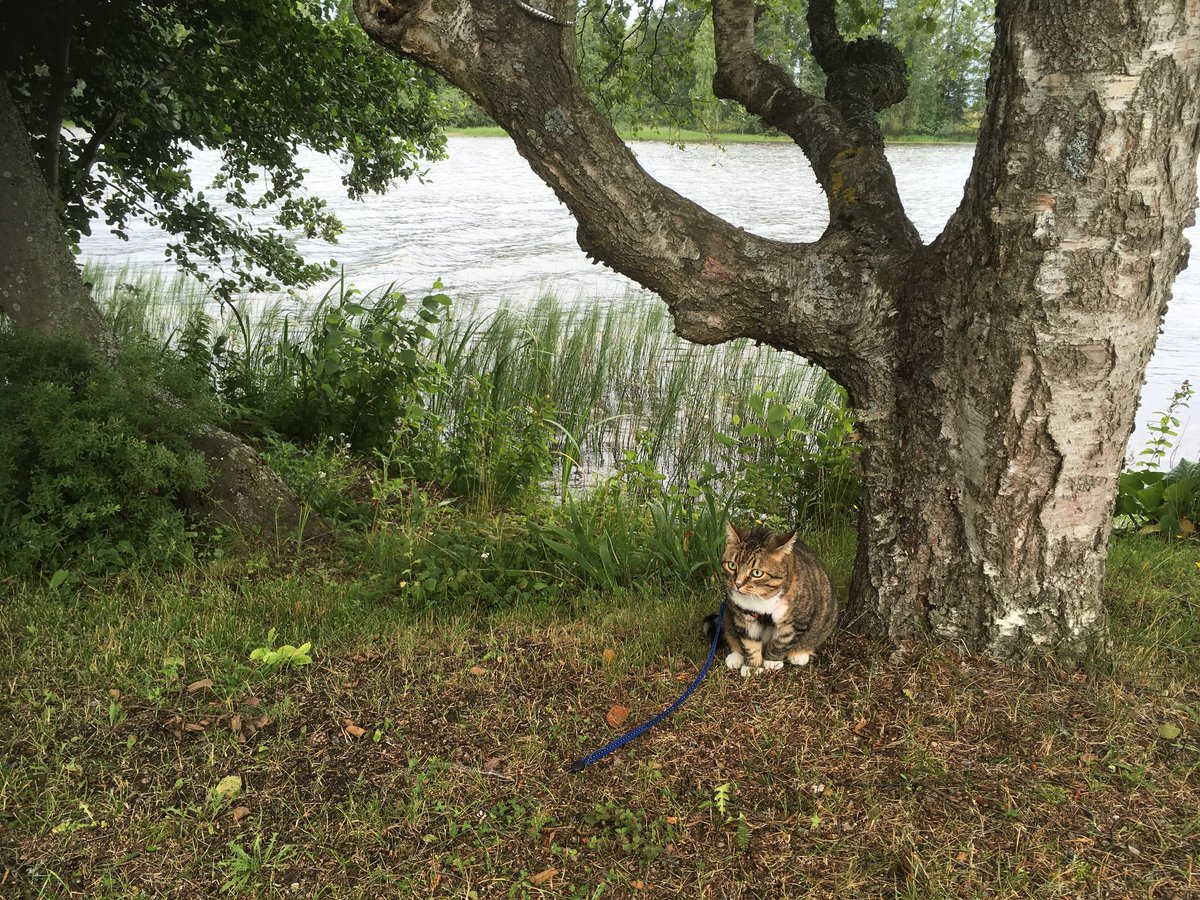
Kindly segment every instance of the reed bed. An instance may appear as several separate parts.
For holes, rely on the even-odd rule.
[[[557,449],[573,473],[607,473],[623,461],[645,463],[681,485],[729,455],[728,439],[752,416],[747,399],[767,391],[803,417],[811,434],[824,431],[845,404],[843,392],[823,370],[795,356],[742,339],[717,346],[694,345],[675,335],[667,307],[650,295],[633,293],[621,297],[568,302],[549,292],[527,307],[456,301],[428,344],[427,353],[447,371],[445,388],[427,400],[431,412],[451,421],[465,409],[470,392],[488,391],[488,405],[501,411],[538,403],[551,410],[560,438]],[[282,337],[305,334],[330,303],[355,293],[355,302],[368,305],[393,289],[382,286],[359,296],[342,281],[318,299],[291,295],[238,297],[233,305],[218,305],[193,279],[163,272],[89,267],[84,274],[113,324],[121,332],[142,331],[168,345],[177,344],[189,321],[203,311],[213,320],[209,334],[237,352],[240,366],[266,366]]]
[[[637,294],[615,299],[567,305],[553,295],[545,295],[527,310],[505,307],[487,312],[477,305],[458,309],[440,328],[433,353],[453,376],[450,387],[438,401],[446,413],[462,406],[466,391],[478,389],[474,376],[483,375],[499,407],[529,404],[536,396],[549,399],[568,444],[576,446],[586,469],[607,468],[626,458],[647,462],[683,483],[726,452],[720,436],[735,434],[750,415],[746,400],[754,393],[770,392],[804,416],[812,432],[823,430],[844,402],[842,391],[823,370],[797,357],[743,340],[716,346],[693,345],[674,334],[667,307],[652,298]]]

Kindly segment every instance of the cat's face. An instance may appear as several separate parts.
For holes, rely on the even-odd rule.
[[[727,541],[720,565],[727,587],[742,594],[771,599],[781,590],[793,550],[795,533],[778,534],[762,527],[741,530],[727,522]]]

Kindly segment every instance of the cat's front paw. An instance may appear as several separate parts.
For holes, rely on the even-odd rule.
[[[739,653],[736,651],[729,653],[725,660],[725,663],[728,668],[732,670],[738,670],[743,667],[744,657]]]
[[[764,660],[762,664],[762,669],[769,671],[776,671],[782,669],[784,666],[784,660]]]
[[[802,651],[791,654],[788,656],[788,660],[792,665],[799,666],[804,666],[811,660],[811,653]]]
[[[742,677],[745,678],[762,673],[764,670],[762,666],[742,665],[739,671]]]

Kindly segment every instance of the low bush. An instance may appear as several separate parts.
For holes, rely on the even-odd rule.
[[[510,404],[497,395],[491,378],[473,373],[459,375],[469,382],[455,408],[447,417],[428,416],[401,438],[407,446],[394,448],[392,459],[416,479],[490,506],[514,504],[534,490],[551,474],[552,417],[543,398],[533,396],[521,405]]]
[[[778,515],[806,530],[839,527],[852,521],[859,497],[860,485],[856,469],[857,457],[853,418],[840,389],[831,397],[798,398],[789,404],[772,391],[755,391],[746,400],[745,418],[734,416],[735,433],[717,436],[727,451],[723,465],[736,496],[738,508],[757,513]]]
[[[115,365],[109,365],[88,347],[68,339],[47,339],[0,330],[0,473],[0,566],[17,573],[70,568],[89,573],[120,567],[139,557],[168,564],[190,555],[193,535],[180,504],[185,495],[204,489],[208,477],[201,457],[188,446],[187,437],[200,423],[214,419],[216,411],[193,376],[170,355],[141,342],[129,341]]]
[[[1181,425],[1180,414],[1187,409],[1195,392],[1186,379],[1173,394],[1166,410],[1155,413],[1156,418],[1148,424],[1149,438],[1134,467],[1120,475],[1115,513],[1118,527],[1132,527],[1142,534],[1160,534],[1167,537],[1191,538],[1197,535],[1200,527],[1200,463],[1183,460],[1167,472],[1161,469],[1174,447]]]
[[[227,417],[244,430],[277,436],[306,448],[330,441],[344,443],[364,457],[391,446],[399,430],[421,421],[422,402],[440,385],[440,368],[423,353],[422,344],[432,336],[431,328],[451,301],[443,294],[433,292],[414,305],[403,294],[389,289],[368,297],[341,283],[298,321],[285,317],[277,331],[255,332],[251,323],[239,317],[237,332],[212,334],[211,321],[202,311],[194,314],[181,331],[174,347],[195,371],[209,373],[214,392],[224,405]]]

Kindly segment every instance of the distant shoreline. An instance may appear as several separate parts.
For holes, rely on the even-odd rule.
[[[701,143],[791,143],[791,139],[781,135],[730,133],[709,133],[701,131],[656,127],[644,127],[636,129],[621,127],[617,131],[626,141],[645,141]],[[885,136],[885,141],[890,144],[925,144],[948,145],[961,144],[974,145],[975,139],[965,135],[944,137],[925,135],[906,134]],[[507,135],[499,126],[478,126],[466,128],[445,128],[446,136],[459,137],[502,137]]]

